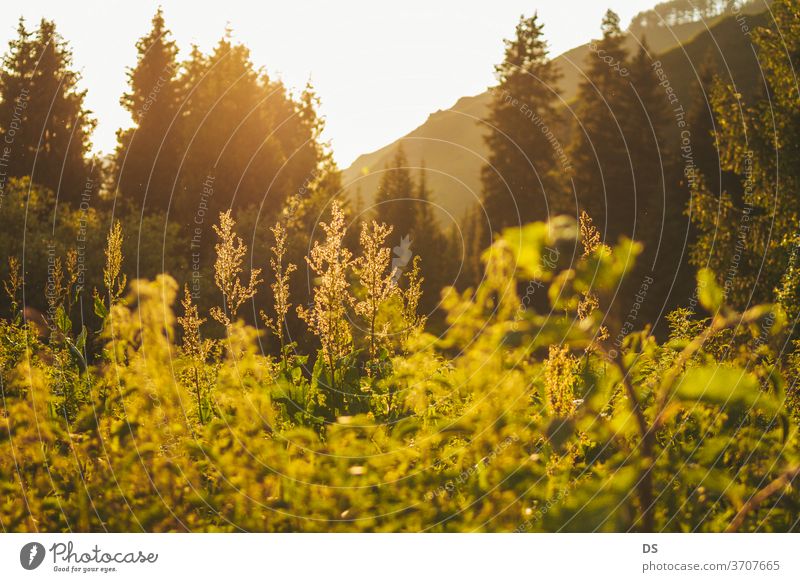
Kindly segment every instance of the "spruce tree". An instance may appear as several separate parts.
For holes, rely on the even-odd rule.
[[[4,183],[11,177],[28,176],[32,168],[35,149],[28,147],[26,141],[30,141],[33,132],[30,126],[28,108],[30,104],[32,81],[36,64],[32,36],[25,26],[24,20],[20,18],[17,28],[17,37],[9,43],[9,50],[3,59],[3,66],[0,74],[0,135],[5,146],[1,170]]]
[[[390,163],[385,166],[374,200],[376,220],[393,226],[392,243],[399,244],[403,237],[410,236],[414,233],[416,205],[414,202],[415,188],[406,156],[401,143],[397,149]]]
[[[688,218],[684,213],[688,197],[686,188],[680,184],[681,157],[675,154],[676,149],[670,133],[676,127],[667,96],[652,66],[654,60],[649,51],[645,40],[629,64],[629,89],[621,116],[634,179],[628,216],[635,222],[627,233],[644,244],[643,253],[637,260],[633,273],[622,285],[620,310],[626,318],[641,289],[642,282],[647,284],[647,301],[642,301],[636,312],[643,322],[658,322],[661,311],[666,307],[668,311],[685,303],[686,297],[691,295],[696,273],[689,268],[685,244],[690,231]]]
[[[687,108],[687,123],[691,133],[692,160],[694,165],[683,178],[687,186],[691,186],[697,176],[702,176],[705,186],[709,193],[713,193],[717,202],[722,192],[728,192],[737,205],[742,204],[742,182],[736,174],[723,169],[718,144],[719,137],[712,96],[715,91],[715,73],[717,66],[713,53],[709,52],[699,67],[697,83],[692,87],[691,99]]]
[[[421,240],[427,235],[433,236],[440,231],[439,226],[427,181],[427,170],[423,160],[420,167],[418,179],[414,194],[414,224],[412,231],[416,239]]]
[[[625,136],[634,178],[635,231],[631,231],[636,239],[642,240],[658,234],[666,217],[664,213],[668,204],[683,209],[683,204],[674,204],[674,200],[666,201],[668,182],[672,177],[673,159],[665,152],[667,123],[670,119],[665,94],[652,70],[652,60],[645,40],[637,52],[630,62],[629,89],[625,94],[628,99],[623,117]]]
[[[131,201],[135,208],[150,211],[165,211],[169,205],[180,157],[178,134],[179,87],[177,82],[178,64],[177,59],[178,49],[165,24],[161,7],[153,17],[151,30],[137,42],[138,59],[136,66],[128,71],[129,90],[119,101],[130,113],[135,125],[129,129],[120,131],[118,135],[119,144],[115,161],[115,170],[117,186],[127,200]]]
[[[413,247],[421,259],[424,276],[421,304],[424,313],[429,314],[435,309],[439,302],[441,291],[444,287],[452,284],[452,274],[457,266],[459,257],[453,255],[448,247],[448,240],[444,235],[438,220],[427,183],[427,173],[424,162],[422,162],[416,188],[414,204],[414,225],[412,231]]]
[[[498,84],[492,91],[492,100],[487,121],[490,126],[486,139],[489,150],[489,163],[482,169],[483,203],[491,221],[491,228],[496,231],[506,227],[546,218],[560,203],[554,174],[558,171],[558,139],[555,133],[559,122],[557,111],[557,85],[560,75],[548,57],[547,45],[542,36],[542,27],[535,13],[531,18],[521,17],[516,29],[515,39],[505,40],[505,60],[495,67]]]
[[[265,218],[276,216],[288,198],[299,193],[306,198],[309,184],[321,181],[321,169],[327,165],[325,147],[319,140],[321,121],[316,114],[316,97],[309,87],[295,100],[283,84],[255,67],[245,46],[234,42],[228,30],[208,56],[194,48],[179,77],[181,108],[180,150],[182,159],[175,202],[176,215],[188,224],[204,202],[212,213],[232,207],[239,209],[258,206],[266,213]],[[209,180],[213,181],[213,196],[201,201],[202,184]]]
[[[692,145],[695,166],[705,179],[709,189],[713,192],[719,193],[722,189],[720,177],[721,171],[719,156],[717,149],[717,137],[711,101],[711,94],[713,89],[715,65],[713,59],[713,54],[709,52],[699,67],[697,83],[692,87],[692,98],[687,111],[687,122],[691,131]]]
[[[28,176],[33,181],[56,192],[58,202],[79,203],[81,195],[91,175],[91,166],[89,161],[90,137],[94,124],[83,104],[85,92],[77,89],[79,75],[71,69],[72,55],[68,46],[58,33],[53,22],[43,19],[32,36],[20,19],[16,38],[11,41],[0,72],[0,135],[7,150],[2,159],[6,178]]]
[[[484,272],[481,259],[484,250],[492,244],[493,238],[485,208],[476,204],[466,211],[464,217],[459,223],[463,225],[462,229],[452,228],[449,247],[453,255],[457,256],[460,263],[456,284],[458,288],[462,290],[469,287],[476,288],[482,279]]]
[[[587,211],[605,238],[613,241],[622,233],[632,236],[634,219],[633,182],[630,155],[625,139],[625,115],[629,109],[629,73],[628,56],[624,46],[624,36],[620,28],[618,15],[609,10],[602,21],[603,38],[591,44],[587,60],[586,77],[579,86],[575,112],[576,118],[570,155],[573,169],[571,177],[580,210]]]

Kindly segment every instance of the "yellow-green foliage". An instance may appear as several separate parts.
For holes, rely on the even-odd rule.
[[[42,343],[20,317],[0,321],[2,398],[0,412],[0,523],[5,531],[613,531],[795,530],[800,507],[797,427],[783,393],[788,364],[780,356],[782,314],[775,307],[757,307],[742,313],[715,304],[715,283],[706,277],[700,299],[715,316],[704,321],[686,312],[674,315],[672,338],[661,344],[645,332],[627,334],[619,346],[602,311],[639,248],[626,240],[614,249],[598,244],[574,265],[542,260],[552,248],[569,258],[580,243],[577,225],[564,220],[509,230],[485,255],[486,276],[476,291],[445,293],[449,327],[441,338],[424,333],[413,310],[419,291],[419,270],[413,270],[412,283],[387,279],[384,226],[372,225],[364,233],[365,254],[356,264],[342,245],[344,226],[340,210],[334,209],[332,221],[323,225],[326,239],[313,247],[309,263],[317,278],[313,306],[300,310],[321,345],[318,354],[299,354],[290,343],[278,360],[261,352],[258,331],[235,319],[236,309],[254,293],[257,269],[246,287],[239,281],[245,246],[234,238],[232,221],[220,227],[218,283],[223,291],[225,334],[221,339],[204,338],[204,320],[187,289],[176,316],[179,285],[168,275],[133,282],[108,308],[93,350],[62,318],[60,332]],[[373,326],[365,335],[361,323],[383,309],[397,310],[396,319],[410,323],[399,350],[381,349]],[[539,314],[517,294],[532,280],[549,285],[553,311]],[[281,234],[277,233],[274,273],[279,290],[291,270],[281,264]],[[279,333],[291,299],[278,294],[273,332]],[[122,276],[112,255],[107,279],[112,297]],[[594,297],[592,309],[577,313],[583,298]],[[114,229],[108,247],[119,249],[121,233]],[[14,294],[19,284],[12,279],[6,287]]]
[[[220,224],[212,226],[220,241],[214,246],[217,256],[214,267],[215,273],[215,283],[222,293],[224,300],[224,308],[214,307],[211,314],[215,319],[226,326],[236,319],[239,308],[248,300],[255,296],[257,285],[262,282],[259,278],[261,269],[251,269],[249,283],[245,285],[241,283],[242,265],[247,249],[242,240],[233,230],[235,225],[230,210],[220,214]]]

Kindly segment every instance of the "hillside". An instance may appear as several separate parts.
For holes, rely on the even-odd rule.
[[[384,169],[401,141],[412,168],[425,164],[434,201],[441,206],[440,218],[444,227],[460,220],[466,210],[479,198],[481,190],[480,171],[486,160],[487,152],[483,139],[486,130],[485,119],[490,101],[489,92],[459,99],[451,108],[434,112],[422,125],[403,137],[374,152],[359,156],[343,173],[345,187],[351,197],[360,196],[361,201],[368,204],[377,188]],[[758,89],[758,67],[750,43],[733,16],[721,16],[711,22],[688,22],[668,27],[654,27],[645,30],[642,37],[628,33],[628,46],[633,51],[643,39],[653,52],[658,54],[682,103],[690,104],[695,86],[696,70],[712,53],[718,74],[727,81],[733,80],[745,96]],[[588,43],[563,53],[554,59],[562,73],[560,96],[568,102],[575,98],[589,47]],[[767,23],[766,13],[754,15],[752,6],[744,11],[750,29]]]

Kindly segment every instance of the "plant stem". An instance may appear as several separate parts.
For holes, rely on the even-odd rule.
[[[757,510],[760,505],[768,498],[793,482],[800,474],[800,466],[796,466],[786,470],[782,473],[765,487],[756,493],[744,504],[726,529],[726,532],[736,532],[740,528],[748,514],[752,511]]]
[[[630,371],[624,362],[621,354],[617,353],[614,360],[622,375],[622,381],[631,404],[632,410],[637,422],[641,440],[641,458],[642,464],[640,477],[637,484],[637,492],[642,514],[641,519],[643,532],[652,532],[654,528],[654,519],[653,512],[654,500],[653,467],[654,463],[655,435],[653,427],[649,426],[636,391],[630,381]]]

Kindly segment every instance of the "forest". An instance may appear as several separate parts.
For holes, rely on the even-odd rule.
[[[132,119],[109,156],[93,153],[94,114],[88,110],[69,44],[52,21],[20,22],[0,66],[0,451],[0,524],[3,532],[788,532],[800,531],[800,261],[800,84],[800,0],[737,2],[672,0],[635,16],[627,30],[610,9],[586,47],[573,97],[564,99],[565,69],[549,52],[539,15],[523,15],[509,35],[486,96],[486,117],[469,123],[484,128],[479,201],[448,222],[436,166],[418,158],[413,139],[397,141],[373,181],[350,179],[335,163],[315,87],[290,88],[259,66],[229,28],[210,51],[180,52],[161,8],[136,44],[137,60],[120,101]],[[676,47],[664,40],[672,28],[689,31]],[[693,71],[679,64],[689,54]]]

